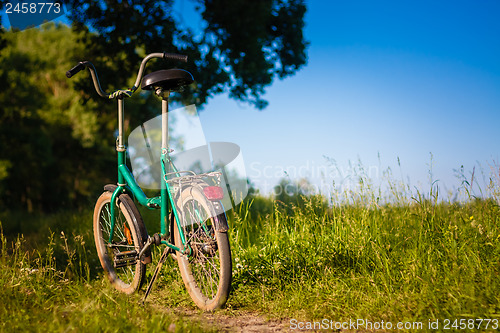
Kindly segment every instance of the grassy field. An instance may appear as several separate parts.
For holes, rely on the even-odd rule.
[[[273,202],[269,198],[256,197],[245,203],[231,215],[230,237],[233,255],[233,290],[226,309],[219,311],[232,317],[250,311],[272,319],[322,320],[347,321],[362,318],[373,321],[418,321],[427,324],[429,320],[489,318],[500,318],[500,208],[494,192],[490,199],[479,199],[472,196],[461,202],[440,199],[436,187],[425,196],[418,193],[412,196],[397,195],[383,204],[376,192],[365,186],[357,192],[342,193],[343,198],[337,197],[333,206],[320,196],[309,196],[293,203]],[[85,329],[114,332],[130,329],[184,331],[207,331],[206,323],[187,318],[172,310],[178,308],[196,310],[185,291],[175,263],[169,259],[146,307],[140,305],[140,295],[126,296],[114,291],[103,278],[94,247],[91,226],[92,214],[91,210],[80,212],[63,212],[46,216],[32,216],[12,213],[0,215],[2,226],[0,268],[0,327],[2,331],[25,329],[32,331],[79,331]],[[158,231],[150,224],[150,233]],[[149,267],[148,276],[152,273],[153,267]]]

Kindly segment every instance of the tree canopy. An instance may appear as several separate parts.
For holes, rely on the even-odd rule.
[[[260,109],[265,107],[264,90],[274,79],[290,76],[306,63],[306,42],[303,36],[305,5],[300,1],[263,0],[252,2],[239,0],[227,1],[194,1],[203,24],[200,32],[189,28],[173,14],[174,1],[68,0],[66,4],[70,10],[71,27],[49,23],[40,28],[21,31],[7,31],[0,29],[0,112],[0,209],[27,209],[31,211],[47,211],[63,208],[74,208],[93,200],[105,183],[115,182],[114,134],[116,127],[116,104],[97,97],[88,74],[76,76],[69,81],[63,74],[78,61],[89,60],[95,64],[105,90],[109,91],[132,86],[141,58],[148,53],[162,51],[187,54],[191,60],[184,68],[192,72],[197,82],[181,95],[185,102],[203,105],[209,97],[227,91],[232,98],[249,103]],[[158,113],[157,102],[151,94],[137,94],[126,102],[126,128],[130,129]],[[148,71],[179,65],[157,61],[148,66]]]
[[[78,36],[67,27],[50,24],[40,30],[32,29],[21,32],[10,32],[4,34],[6,45],[0,52],[0,83],[3,88],[0,94],[0,203],[6,208],[14,208],[23,207],[29,210],[45,210],[76,206],[78,201],[94,192],[96,188],[92,181],[98,179],[103,171],[103,166],[113,161],[112,139],[99,133],[112,133],[115,125],[109,117],[99,117],[98,106],[95,102],[89,101],[84,105],[80,104],[81,94],[73,88],[75,82],[62,79],[63,74],[73,62],[71,58],[83,51],[83,46],[76,44]]]
[[[139,1],[105,0],[98,1],[78,0],[67,0],[67,4],[71,10],[69,16],[76,31],[93,31],[98,33],[85,36],[86,42],[94,47],[93,57],[111,59],[116,62],[111,70],[114,78],[120,73],[129,73],[131,68],[136,68],[143,54],[163,51],[187,54],[191,60],[186,69],[193,73],[197,83],[183,97],[199,105],[204,104],[209,96],[228,91],[232,98],[250,103],[261,110],[268,104],[263,98],[265,87],[269,86],[276,77],[284,78],[293,74],[307,62],[306,50],[307,44],[303,35],[305,6],[302,0],[262,0],[250,2],[243,0],[219,0],[193,1],[204,23],[201,31],[194,31],[184,22],[180,22],[173,13],[174,0],[143,0]]]

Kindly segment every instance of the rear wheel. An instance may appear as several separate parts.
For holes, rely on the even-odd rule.
[[[192,299],[200,309],[211,311],[223,307],[229,295],[231,280],[231,253],[227,233],[216,231],[216,219],[225,219],[224,213],[215,217],[213,204],[204,196],[202,191],[196,187],[184,189],[179,199],[177,207],[182,208],[179,213],[186,242],[186,247],[190,248],[190,256],[177,253],[177,259],[184,283]],[[174,229],[174,239],[176,247],[183,248],[179,231],[175,224]]]
[[[124,194],[120,195],[115,206],[115,223],[113,235],[111,242],[109,240],[111,229],[111,214],[110,210],[112,192],[105,191],[99,198],[95,206],[93,222],[94,234],[97,252],[102,266],[109,280],[116,289],[127,294],[131,294],[140,288],[144,280],[146,268],[144,263],[136,259],[138,254],[142,248],[142,241],[146,236],[142,234],[144,232],[140,226],[142,219],[136,208],[134,203],[128,195]]]

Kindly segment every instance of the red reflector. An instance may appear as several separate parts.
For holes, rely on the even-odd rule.
[[[208,200],[220,200],[223,198],[224,194],[222,188],[217,186],[208,186],[203,188],[203,191],[205,195]]]

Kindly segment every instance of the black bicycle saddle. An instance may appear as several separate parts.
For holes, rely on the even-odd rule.
[[[194,79],[191,73],[185,70],[181,69],[170,69],[166,70],[161,70],[153,72],[144,76],[141,85],[141,89],[146,90],[150,90],[157,87],[161,88],[165,90],[171,90],[175,91],[184,86],[191,84],[194,80]]]

